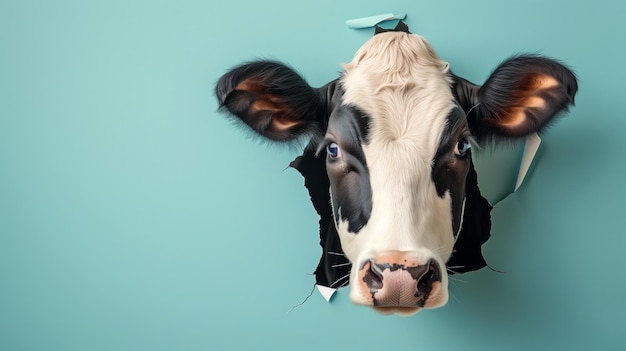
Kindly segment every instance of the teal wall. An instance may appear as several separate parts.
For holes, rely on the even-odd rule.
[[[626,342],[625,205],[626,192],[625,113],[626,1],[571,0],[309,1],[244,0],[212,1],[48,1],[6,0],[0,1],[0,350],[389,350],[412,349],[447,350],[622,350]],[[383,316],[349,303],[347,291],[340,291],[329,304],[316,292],[300,307],[288,312],[310,294],[318,257],[317,219],[297,171],[283,170],[299,150],[260,144],[220,116],[212,92],[214,81],[231,65],[256,57],[277,58],[295,66],[314,85],[325,84],[372,33],[346,29],[344,20],[387,12],[407,12],[411,31],[424,35],[460,75],[481,83],[496,64],[514,52],[539,52],[565,60],[581,78],[576,108],[545,134],[543,146],[524,186],[494,209],[493,237],[484,250],[490,265],[503,273],[486,270],[453,278],[449,305],[407,318]],[[513,181],[500,163],[492,162],[483,156],[481,185],[488,192]]]

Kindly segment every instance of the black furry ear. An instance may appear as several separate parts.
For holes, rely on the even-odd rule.
[[[539,132],[559,115],[573,105],[578,86],[574,73],[562,64],[554,60],[534,55],[526,55],[511,58],[501,64],[492,74],[482,87],[478,87],[464,80],[459,80],[456,84],[456,93],[465,96],[461,99],[472,106],[463,106],[468,113],[468,121],[471,131],[480,141],[491,138],[517,138],[524,137],[532,133]]]
[[[295,139],[308,132],[318,129],[326,113],[325,99],[318,89],[313,88],[298,74],[294,70],[279,62],[267,61],[257,61],[238,66],[232,69],[218,80],[215,89],[215,94],[218,100],[220,108],[228,110],[231,114],[237,117],[259,134],[269,139],[277,141],[287,141]]]

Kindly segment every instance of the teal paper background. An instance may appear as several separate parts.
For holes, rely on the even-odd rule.
[[[624,68],[626,1],[502,1],[498,0],[386,1],[188,1],[49,1],[0,1],[0,350],[584,350],[623,350],[626,339],[625,211],[626,185]],[[406,12],[410,30],[425,36],[456,73],[480,84],[500,61],[517,52],[537,52],[559,58],[576,70],[581,82],[576,108],[544,135],[544,143],[523,187],[495,208],[492,238],[483,250],[491,266],[504,274],[487,269],[453,278],[449,305],[407,318],[380,315],[349,303],[347,291],[340,291],[329,304],[316,292],[302,306],[288,312],[310,294],[319,257],[317,219],[297,171],[284,169],[300,149],[263,145],[219,115],[212,91],[215,80],[230,66],[257,57],[281,59],[295,67],[316,87],[336,77],[341,62],[347,62],[373,31],[346,29],[344,20],[388,12]],[[481,155],[482,187],[491,195],[514,185],[515,161],[493,161]]]

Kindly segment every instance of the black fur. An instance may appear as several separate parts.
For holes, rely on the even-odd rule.
[[[297,157],[290,165],[301,173],[304,178],[304,183],[309,193],[311,201],[316,211],[320,217],[319,224],[319,229],[320,243],[322,250],[322,254],[318,265],[315,271],[316,280],[316,284],[329,287],[337,288],[348,284],[351,265],[349,261],[345,256],[341,247],[340,240],[335,226],[333,213],[330,203],[330,196],[329,192],[330,182],[326,170],[326,162],[325,157],[317,157],[314,144],[309,144],[302,156]]]
[[[478,177],[472,162],[465,183],[465,209],[463,217],[461,231],[456,239],[453,249],[452,255],[446,263],[449,274],[462,273],[478,270],[484,268],[487,264],[482,253],[482,245],[490,238],[491,224],[491,214],[492,206],[481,194],[478,184]]]

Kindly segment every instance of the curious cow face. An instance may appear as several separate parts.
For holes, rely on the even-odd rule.
[[[422,37],[402,32],[387,32],[376,35],[361,47],[339,78],[320,88],[312,88],[293,70],[278,62],[258,61],[235,67],[218,81],[216,91],[220,105],[264,137],[276,141],[289,141],[310,135],[311,141],[304,154],[294,165],[305,177],[314,205],[322,217],[320,224],[324,254],[317,271],[318,283],[336,287],[351,284],[350,298],[354,303],[370,306],[383,313],[411,314],[422,308],[434,308],[444,305],[448,298],[448,274],[484,267],[480,247],[489,235],[489,205],[478,191],[470,148],[499,139],[522,138],[543,128],[559,113],[572,104],[577,87],[574,75],[560,63],[538,56],[517,56],[502,63],[481,87],[451,74],[449,67]]]

